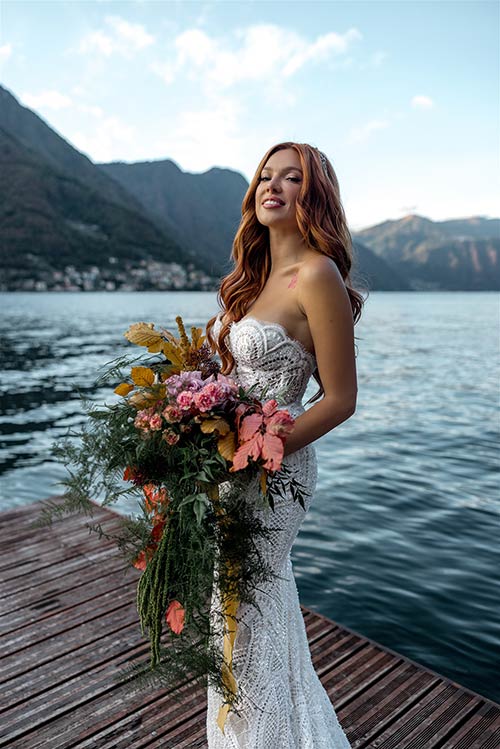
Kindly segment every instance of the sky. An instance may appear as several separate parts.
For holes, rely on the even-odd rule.
[[[499,3],[485,0],[260,0],[201,2],[186,0],[0,0],[0,82],[24,105],[33,110],[71,144],[95,162],[172,160],[184,171],[199,173],[216,166],[237,171],[250,180],[267,148],[284,140],[307,142],[327,153],[338,178],[342,202],[351,231],[415,213],[436,221],[474,216],[499,217]]]

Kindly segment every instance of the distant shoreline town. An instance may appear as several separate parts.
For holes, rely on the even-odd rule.
[[[66,266],[63,270],[50,270],[40,273],[38,278],[23,278],[11,279],[8,284],[0,283],[0,291],[68,292],[117,291],[184,291],[189,290],[216,291],[220,283],[220,278],[209,275],[192,264],[185,266],[175,263],[142,260],[135,265],[119,263],[116,258],[109,258],[109,264],[103,269],[95,265],[83,270],[71,265]]]

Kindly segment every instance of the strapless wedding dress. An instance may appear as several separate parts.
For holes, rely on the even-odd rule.
[[[233,673],[238,685],[238,698],[235,705],[240,713],[228,712],[223,733],[216,722],[222,698],[214,688],[208,685],[207,734],[209,749],[350,749],[350,745],[337,717],[333,706],[313,666],[291,561],[291,548],[305,515],[304,508],[290,496],[275,499],[275,512],[258,509],[267,518],[266,525],[274,529],[270,539],[260,540],[259,549],[280,577],[258,588],[257,599],[262,614],[253,605],[240,603],[237,613],[237,630],[233,650]],[[231,374],[245,389],[255,384],[254,394],[260,397],[260,390],[267,386],[266,399],[274,398],[295,417],[304,412],[302,398],[316,364],[315,357],[281,325],[248,317],[231,325],[227,342],[236,363]],[[285,457],[283,461],[307,490],[304,500],[307,512],[314,494],[317,478],[317,460],[315,447],[311,443]],[[248,491],[248,502],[258,496],[258,478]],[[219,592],[215,581],[211,606],[220,606]],[[217,335],[221,328],[220,312],[212,331]]]

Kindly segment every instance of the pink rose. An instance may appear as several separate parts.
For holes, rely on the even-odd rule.
[[[169,445],[173,445],[177,443],[180,439],[180,435],[172,430],[168,429],[163,432],[162,437]]]
[[[161,429],[162,424],[162,420],[160,415],[159,414],[155,414],[151,416],[149,421],[150,429],[154,431]]]
[[[191,408],[193,401],[193,392],[189,391],[181,391],[177,396],[177,403],[181,410],[188,410]]]
[[[134,425],[137,429],[141,429],[145,431],[149,431],[150,425],[151,409],[143,409],[138,412],[134,420]]]
[[[225,398],[225,388],[220,385],[219,383],[211,382],[204,387],[203,390],[212,397],[214,404],[222,402]]]
[[[195,406],[197,407],[199,411],[204,412],[208,411],[214,406],[215,402],[213,396],[208,392],[206,388],[204,388],[195,394],[193,398]]]
[[[181,409],[174,405],[168,405],[162,412],[165,419],[170,422],[179,422],[182,418],[182,414]]]

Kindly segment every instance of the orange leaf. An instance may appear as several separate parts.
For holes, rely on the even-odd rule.
[[[232,461],[235,451],[236,443],[235,436],[234,432],[231,431],[223,437],[219,438],[217,444],[218,450],[221,455],[228,461]]]
[[[232,472],[245,468],[248,464],[248,458],[251,457],[256,460],[260,457],[263,440],[262,434],[256,433],[254,437],[240,445],[236,451],[233,458],[233,465],[229,470]]]
[[[271,399],[264,403],[262,408],[264,415],[264,416],[268,417],[272,415],[277,409],[278,405],[278,401],[275,399]]]
[[[168,607],[166,614],[166,622],[175,634],[180,634],[184,627],[185,611],[181,603],[177,600],[173,600]]]
[[[262,456],[266,461],[263,466],[270,470],[277,470],[281,467],[284,451],[284,446],[283,441],[279,436],[267,433],[263,437],[262,452]]]
[[[245,441],[251,439],[259,429],[262,424],[263,418],[262,414],[258,413],[254,413],[244,417],[241,422],[238,436],[241,441]]]
[[[267,478],[267,474],[264,468],[263,468],[261,473],[260,480],[260,485],[262,493],[264,496],[266,494],[266,490],[267,488],[266,484]]]
[[[154,372],[150,368],[146,367],[136,366],[138,367],[132,367],[131,372],[131,376],[134,383],[139,386],[145,387],[149,387],[153,385],[155,377]]]
[[[126,383],[121,383],[121,384],[117,386],[114,390],[115,393],[119,395],[124,396],[128,395],[134,388],[134,385]]]
[[[208,418],[201,421],[200,426],[201,431],[205,433],[211,433],[216,430],[222,435],[227,434],[230,429],[228,422],[224,419],[219,417],[220,418]]]

